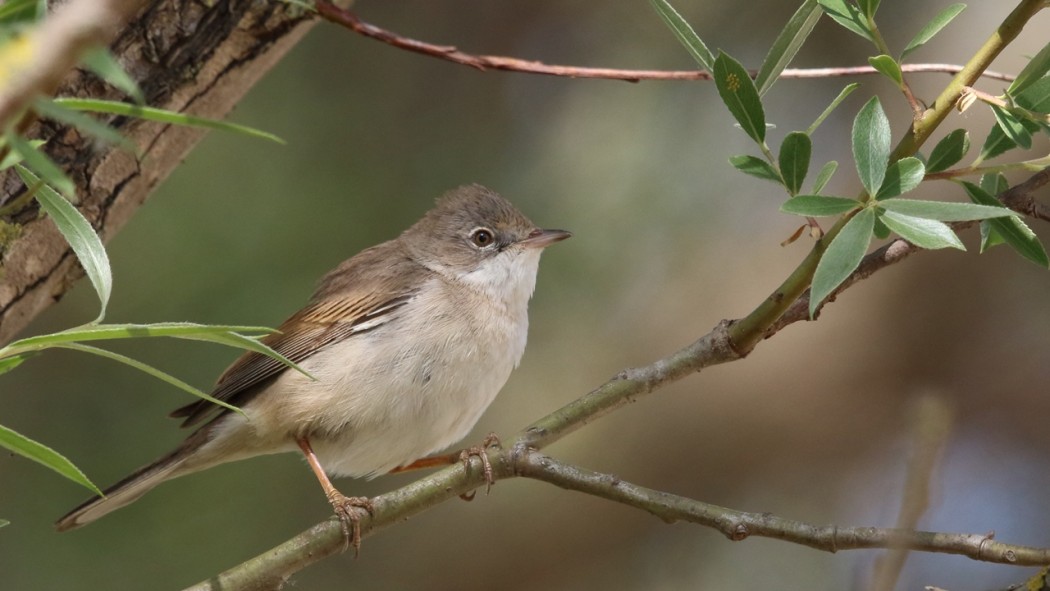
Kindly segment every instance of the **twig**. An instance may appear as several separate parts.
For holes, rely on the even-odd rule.
[[[674,81],[711,80],[711,74],[703,70],[638,70],[584,67],[552,64],[503,56],[467,54],[454,46],[434,44],[406,37],[363,21],[351,11],[337,7],[327,0],[316,0],[316,10],[322,18],[363,36],[378,40],[394,47],[486,71],[496,70],[574,78],[606,79],[633,82],[652,80]],[[826,78],[878,74],[877,70],[870,66],[786,69],[779,76],[786,79]],[[948,64],[902,64],[903,73],[936,73],[957,74],[964,66]],[[984,77],[1005,81],[1012,81],[1014,77],[1008,74],[986,71]],[[754,76],[758,73],[754,71],[750,74]]]

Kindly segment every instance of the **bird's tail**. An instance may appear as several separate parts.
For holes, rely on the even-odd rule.
[[[103,496],[96,496],[79,505],[57,521],[55,526],[58,531],[66,531],[85,525],[133,502],[164,481],[199,470],[204,467],[187,469],[183,464],[202,443],[207,440],[207,429],[202,429],[189,437],[175,450],[152,463],[141,468],[103,491]]]

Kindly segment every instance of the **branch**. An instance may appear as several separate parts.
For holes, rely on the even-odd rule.
[[[485,71],[495,70],[573,78],[605,79],[632,82],[647,80],[681,81],[702,80],[712,80],[711,74],[703,70],[637,70],[587,67],[547,64],[542,62],[503,56],[467,54],[454,46],[434,44],[409,38],[365,22],[351,11],[337,7],[327,0],[316,0],[315,7],[319,15],[326,20],[363,36],[377,40],[397,48]],[[856,66],[835,68],[785,69],[779,78],[796,79],[823,78],[879,74],[872,66]],[[948,64],[901,64],[903,73],[939,73],[956,74],[963,70],[963,66]],[[988,71],[983,76],[996,80],[1013,81],[1012,75]],[[752,78],[757,75],[757,71],[751,71]]]
[[[732,541],[740,541],[753,536],[777,539],[829,552],[856,549],[897,548],[960,555],[984,562],[1028,566],[1050,564],[1050,549],[996,542],[989,534],[942,533],[889,528],[818,525],[786,519],[769,513],[752,513],[726,508],[632,484],[616,477],[567,464],[528,448],[516,445],[510,449],[487,452],[496,480],[523,477],[547,482],[568,490],[574,490],[644,510],[666,522],[685,521],[717,529]],[[189,587],[183,591],[259,591],[279,589],[293,574],[310,565],[345,549],[346,543],[338,518],[332,518],[316,525],[278,546],[218,575]],[[376,514],[361,518],[361,536],[365,537],[486,484],[480,461],[473,461],[468,469],[461,464],[444,469],[401,488],[372,498]]]

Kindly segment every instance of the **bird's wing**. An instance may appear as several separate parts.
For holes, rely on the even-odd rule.
[[[410,292],[391,296],[387,294],[347,294],[315,301],[283,323],[275,333],[262,338],[262,342],[295,363],[301,363],[315,353],[331,344],[374,329],[393,318],[393,312],[406,304],[415,294]],[[242,406],[260,391],[255,387],[285,371],[294,371],[280,361],[260,353],[248,352],[235,361],[220,377],[212,393],[213,397],[236,406]],[[206,400],[200,400],[172,411],[170,417],[185,418],[182,427],[194,425],[223,408]]]

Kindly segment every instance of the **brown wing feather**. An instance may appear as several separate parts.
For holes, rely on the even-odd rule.
[[[403,254],[395,240],[364,251],[341,265],[324,279],[310,304],[284,322],[277,333],[263,337],[262,342],[297,364],[329,345],[379,326],[376,322],[406,304],[416,293],[411,288],[419,285],[419,274],[429,272]],[[259,353],[249,352],[237,359],[220,377],[212,393],[212,397],[241,407],[261,390],[257,387],[285,371],[292,371],[280,361]],[[181,426],[186,427],[196,424],[223,408],[204,400],[200,400],[174,410],[169,416],[185,419]],[[346,283],[347,277],[360,278],[360,285],[371,286],[366,293]]]

